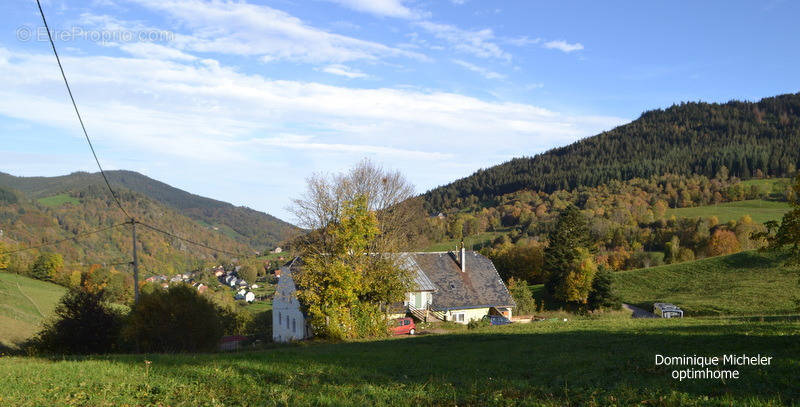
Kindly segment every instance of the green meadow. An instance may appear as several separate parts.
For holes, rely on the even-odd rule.
[[[790,208],[789,204],[784,202],[761,200],[756,199],[732,202],[697,207],[677,208],[666,210],[666,218],[673,216],[678,217],[693,218],[697,217],[706,218],[713,216],[717,217],[719,221],[723,223],[732,220],[737,220],[746,215],[750,215],[754,222],[761,223],[771,220],[775,220],[779,221]]]
[[[0,352],[4,349],[15,349],[17,345],[38,332],[42,322],[52,313],[61,296],[65,293],[66,289],[57,285],[29,278],[15,274],[0,272]]]
[[[742,405],[761,406],[800,403],[800,389],[794,380],[800,373],[800,322],[795,318],[756,319],[738,318],[702,318],[639,320],[612,316],[548,321],[456,331],[452,333],[345,343],[312,342],[233,354],[153,355],[120,355],[62,359],[7,357],[0,359],[0,396],[6,405],[169,405],[173,406],[272,405],[425,405],[462,406],[529,405],[552,406],[579,405],[651,405],[674,406],[709,405]],[[774,357],[770,366],[739,367],[741,379],[680,381],[671,378],[672,367],[654,366],[656,353],[667,355],[763,354]]]
[[[615,273],[615,286],[623,301],[650,310],[654,302],[670,302],[682,307],[687,316],[708,315],[769,315],[793,313],[798,311],[800,296],[800,274],[796,268],[783,267],[785,255],[752,251],[745,251],[740,253],[688,262]]]
[[[73,197],[66,194],[60,194],[52,196],[38,199],[37,201],[41,204],[50,207],[58,207],[68,203],[74,205],[80,204],[80,201],[76,198]]]

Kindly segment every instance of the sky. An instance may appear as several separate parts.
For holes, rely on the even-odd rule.
[[[642,112],[686,101],[754,100],[783,93],[796,93],[800,87],[799,2],[786,1],[627,1],[598,1],[380,0],[46,0],[42,3],[83,119],[105,169],[131,169],[190,192],[267,212],[292,223],[289,204],[303,193],[307,176],[345,171],[364,158],[406,175],[420,193],[515,157],[531,156],[599,133],[636,119]],[[0,171],[23,176],[50,176],[97,170],[69,100],[34,1],[20,0],[0,3],[0,143]]]

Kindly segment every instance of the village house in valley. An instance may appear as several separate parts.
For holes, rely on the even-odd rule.
[[[403,317],[409,314],[421,321],[451,321],[465,324],[472,320],[478,320],[487,315],[502,315],[510,319],[515,304],[510,294],[491,261],[479,253],[462,249],[459,253],[445,252],[420,252],[399,254],[404,258],[403,266],[413,273],[414,279],[413,289],[407,293],[403,304],[398,304],[390,310],[390,318]],[[273,301],[273,341],[284,342],[309,338],[313,335],[296,295],[297,288],[294,282],[293,273],[300,272],[299,261],[295,260],[281,268],[281,275]]]

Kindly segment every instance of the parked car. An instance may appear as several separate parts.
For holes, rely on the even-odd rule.
[[[497,315],[485,315],[484,319],[489,321],[491,325],[502,325],[511,324],[512,322],[507,318],[503,316]]]
[[[393,334],[398,335],[406,334],[413,335],[416,333],[416,328],[414,320],[411,318],[399,318],[394,320],[395,324],[391,328]]]

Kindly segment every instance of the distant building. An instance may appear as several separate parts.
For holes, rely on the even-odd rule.
[[[283,251],[281,247],[277,247],[271,252],[274,253],[281,253]]]
[[[249,303],[253,302],[255,299],[255,294],[251,291],[250,291],[246,293],[244,297],[245,301]]]
[[[244,300],[246,296],[247,292],[246,290],[242,289],[236,293],[234,298],[237,300]]]

